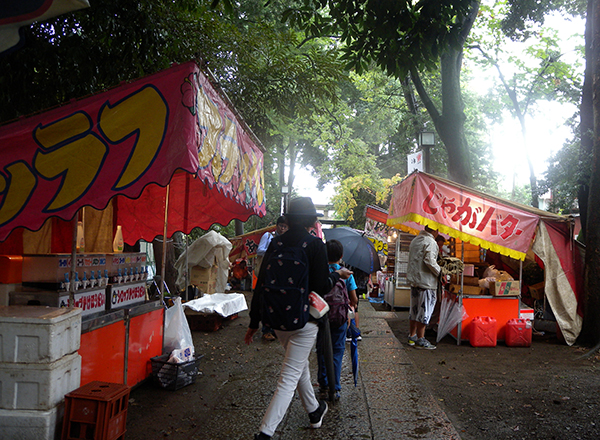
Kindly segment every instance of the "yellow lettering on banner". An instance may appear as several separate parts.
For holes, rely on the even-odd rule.
[[[198,119],[200,127],[207,131],[199,150],[199,166],[202,168],[206,167],[214,157],[217,150],[218,138],[223,126],[220,113],[217,107],[204,92],[203,88],[199,85],[197,104]],[[215,167],[215,163],[213,163],[213,171]]]
[[[261,184],[264,180],[264,169],[258,167],[259,161],[255,154],[251,151],[250,153],[244,153],[243,157],[240,161],[240,183],[238,189],[238,193],[246,192],[247,196],[246,199],[249,200],[254,186],[256,189],[256,198],[257,206],[261,206],[264,200],[264,192]]]
[[[82,136],[92,129],[92,123],[88,114],[84,112],[77,112],[67,117],[45,126],[38,126],[34,131],[34,138],[43,148],[50,149],[58,145]]]
[[[242,158],[240,161],[240,181],[238,189],[238,193],[243,193],[248,185],[249,173],[248,173],[250,161],[251,160],[248,153],[244,153]]]
[[[230,182],[239,163],[239,148],[237,142],[237,128],[235,122],[226,117],[225,130],[221,137],[220,145],[221,147],[220,155],[226,166],[217,169],[218,173],[215,175],[215,168],[213,163],[213,173],[216,181],[226,184]]]
[[[33,162],[35,170],[42,176],[50,180],[61,177],[62,181],[59,190],[46,209],[50,211],[56,211],[64,208],[79,199],[89,188],[99,172],[104,159],[108,153],[107,146],[91,131],[92,125],[88,115],[81,113],[75,113],[74,115],[46,126],[40,126],[35,129],[34,137],[41,146],[49,152],[37,151]],[[53,147],[67,141],[67,143],[57,148]]]
[[[259,176],[260,176],[260,180],[256,180],[255,184],[257,188],[257,198],[258,206],[262,206],[262,205],[264,201],[264,191],[263,187],[262,182],[264,182],[264,170],[261,168]]]
[[[0,207],[0,225],[7,223],[15,217],[24,207],[36,186],[36,178],[33,172],[25,162],[18,161],[4,168],[8,178],[0,174],[0,194],[4,194],[3,202]]]
[[[137,136],[136,143],[118,182],[115,186],[115,190],[120,190],[130,185],[140,178],[153,162],[157,155],[166,133],[168,122],[168,106],[165,100],[153,86],[146,86],[131,96],[112,106],[108,104],[102,107],[100,114],[99,126],[106,138],[113,143],[118,143],[133,135]]]

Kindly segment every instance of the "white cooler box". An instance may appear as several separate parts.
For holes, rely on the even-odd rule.
[[[54,440],[60,436],[57,432],[57,428],[63,417],[64,411],[64,406],[62,404],[48,411],[24,410],[8,410],[0,409],[0,438],[24,440]]]
[[[73,353],[51,363],[36,364],[26,363],[0,363],[0,409],[33,410],[52,410],[64,400],[64,395],[80,387],[81,357],[78,353]]]
[[[76,352],[80,348],[81,328],[81,308],[60,308],[40,306],[0,306],[0,363],[48,363],[56,361],[66,355]]]

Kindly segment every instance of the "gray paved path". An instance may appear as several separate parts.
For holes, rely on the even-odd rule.
[[[242,342],[249,320],[247,312],[242,312],[237,319],[225,322],[223,328],[216,332],[193,332],[196,351],[205,355],[201,362],[202,375],[194,384],[176,391],[166,391],[155,387],[150,383],[143,384],[132,391],[128,416],[126,439],[169,439],[250,440],[258,430],[262,417],[274,390],[283,352],[279,343],[258,340],[249,347]],[[352,377],[348,343],[342,373],[342,399],[331,406],[321,428],[316,430],[309,429],[308,418],[296,396],[287,415],[274,436],[274,440],[369,439],[377,440],[394,439],[461,439],[446,415],[422,384],[405,348],[392,333],[385,319],[390,312],[376,312],[368,301],[360,300],[360,323],[363,339],[359,344],[359,381],[355,388]],[[313,382],[316,386],[316,358],[313,352],[311,363],[313,370]]]

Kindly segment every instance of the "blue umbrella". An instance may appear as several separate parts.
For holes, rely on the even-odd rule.
[[[352,339],[350,344],[351,350],[350,354],[351,356],[352,371],[354,380],[355,387],[357,386],[358,374],[359,367],[358,360],[358,352],[357,348],[358,344],[357,337],[361,334],[360,330],[356,327],[354,318],[350,322],[350,328],[349,326],[350,334]]]
[[[371,240],[365,236],[364,232],[347,227],[335,227],[337,228],[322,229],[326,240],[339,240],[343,246],[343,261],[347,264],[356,268],[368,274],[374,273],[380,270],[379,256]]]

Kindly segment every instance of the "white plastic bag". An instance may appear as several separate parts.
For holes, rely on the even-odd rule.
[[[168,309],[165,314],[164,346],[163,353],[168,354],[172,353],[175,350],[184,350],[190,347],[192,358],[194,354],[194,346],[191,331],[184,312],[180,297],[176,297],[174,301],[174,305]]]

